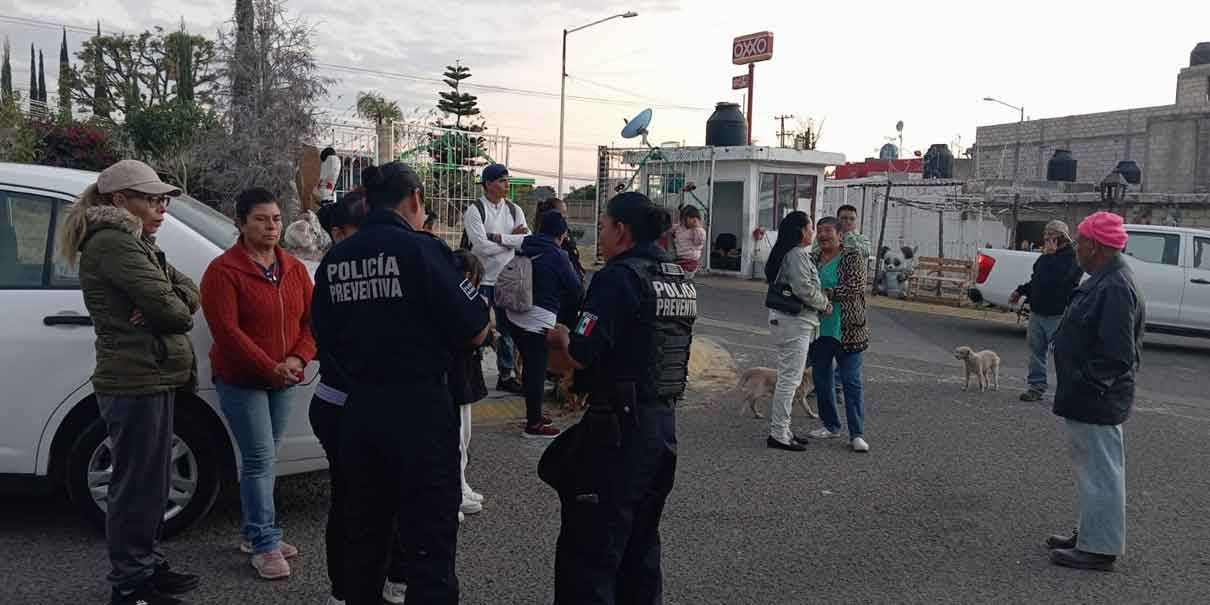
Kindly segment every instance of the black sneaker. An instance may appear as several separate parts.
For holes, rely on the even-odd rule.
[[[169,564],[165,563],[157,567],[150,581],[156,590],[167,595],[180,595],[196,589],[200,583],[200,576],[195,574],[179,573],[171,570]]]
[[[800,436],[795,433],[792,437],[792,442],[799,444],[804,446],[809,444],[809,439],[805,436]]]
[[[1026,402],[1036,402],[1043,399],[1043,392],[1033,389],[1029,389],[1020,395],[1019,400]]]
[[[807,449],[805,446],[795,441],[791,441],[789,444],[783,443],[768,435],[766,443],[767,447],[771,449],[778,449],[786,451],[801,452]]]
[[[115,588],[111,592],[110,605],[179,605],[185,602],[172,596],[166,595],[155,589],[150,582],[146,582],[129,593],[124,593]]]
[[[496,390],[517,394],[524,394],[523,386],[514,378],[510,377],[505,379],[498,379],[496,386]]]

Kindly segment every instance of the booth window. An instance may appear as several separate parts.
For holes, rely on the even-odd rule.
[[[802,210],[810,214],[814,211],[817,177],[810,175],[801,175],[770,173],[761,173],[758,206],[758,226],[768,231],[775,231],[783,217],[794,210]]]

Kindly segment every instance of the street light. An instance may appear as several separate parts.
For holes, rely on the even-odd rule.
[[[562,56],[560,102],[560,115],[558,161],[557,196],[563,196],[564,154],[564,129],[565,107],[566,60],[567,35],[616,18],[630,18],[638,16],[637,12],[627,10],[627,12],[610,16],[576,28],[563,30],[562,45]]]
[[[1019,203],[1020,193],[1016,185],[1020,180],[1020,154],[1022,142],[1022,129],[1024,118],[1024,106],[1018,107],[992,97],[984,97],[983,100],[989,102],[997,103],[1019,111],[1019,119],[1017,131],[1017,140],[1014,153],[1014,174],[1013,178],[1014,188],[1014,196],[1012,210],[1012,223],[1010,231],[1010,245],[1015,244],[1018,230],[1019,216]]]

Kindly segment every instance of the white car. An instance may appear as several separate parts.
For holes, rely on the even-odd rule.
[[[1148,331],[1193,336],[1210,336],[1210,231],[1188,228],[1147,225],[1125,225],[1129,238],[1124,257],[1133,270],[1136,282],[1146,302]],[[980,250],[977,260],[978,273],[975,284],[967,294],[973,302],[1011,309],[1010,296],[1019,285],[1029,281],[1038,253],[995,249]]]
[[[76,273],[55,255],[57,227],[78,194],[97,179],[97,173],[38,166],[0,163],[0,330],[0,487],[48,491],[62,488],[83,514],[102,526],[112,466],[106,430],[99,417],[90,379],[95,365],[94,332],[80,291]],[[175,412],[175,436],[164,534],[173,535],[207,514],[223,485],[233,485],[237,477],[238,455],[212,383],[208,353],[213,341],[202,313],[197,312],[191,336],[197,357],[200,388],[196,395],[178,397]],[[183,195],[173,200],[156,240],[172,264],[199,284],[209,262],[236,241],[237,231],[229,218],[193,199]],[[287,475],[327,468],[326,458],[309,424],[308,408],[319,366],[311,363],[297,400],[279,453],[278,474]]]

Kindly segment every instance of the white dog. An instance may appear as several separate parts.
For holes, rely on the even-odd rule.
[[[764,418],[757,406],[758,399],[772,398],[775,390],[777,381],[777,370],[765,367],[754,367],[743,372],[735,388],[743,393],[743,404],[740,411],[749,410],[755,418]],[[796,390],[792,402],[800,405],[807,415],[813,418],[818,418],[818,414],[812,410],[806,401],[806,396],[814,392],[812,368],[808,367],[804,369],[802,381]]]
[[[1000,362],[1000,357],[994,352],[989,349],[975,353],[971,347],[962,346],[955,349],[954,354],[955,358],[964,361],[965,373],[965,382],[964,391],[969,389],[972,374],[978,376],[980,393],[990,389],[998,391],[998,374]]]

